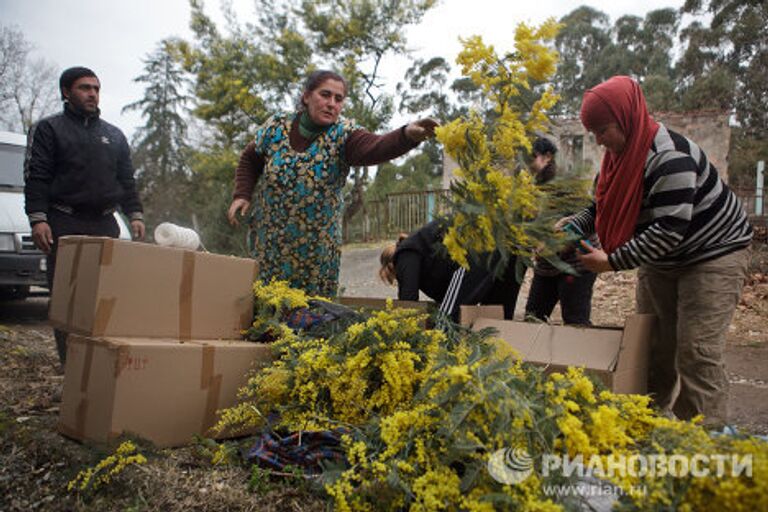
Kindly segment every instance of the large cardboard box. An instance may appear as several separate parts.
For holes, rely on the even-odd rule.
[[[656,330],[656,316],[637,314],[628,316],[623,328],[598,327],[590,328],[504,320],[501,306],[461,306],[461,323],[475,330],[491,327],[497,330],[499,337],[521,355],[523,360],[546,367],[553,371],[562,371],[569,366],[582,367],[603,382],[609,390],[619,393],[646,393],[650,346]]]
[[[93,443],[108,443],[123,434],[135,435],[150,441],[159,447],[180,446],[191,443],[194,435],[209,436],[208,429],[217,422],[216,410],[235,405],[238,389],[245,384],[248,370],[257,364],[271,361],[270,345],[235,340],[227,341],[196,340],[184,341],[164,339],[103,337],[89,337],[70,335],[62,401],[59,420],[59,431],[71,438]]]
[[[60,238],[49,316],[53,326],[66,331],[91,336],[123,336],[195,339],[239,338],[241,329],[247,328],[252,320],[253,308],[252,284],[256,275],[257,265],[253,260],[99,237],[74,236]]]

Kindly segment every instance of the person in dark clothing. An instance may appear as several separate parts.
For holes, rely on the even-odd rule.
[[[597,275],[585,269],[577,257],[575,247],[570,247],[559,255],[562,260],[572,266],[578,275],[565,274],[544,259],[537,259],[534,268],[534,275],[531,284],[525,310],[526,319],[546,321],[550,318],[556,304],[560,301],[562,318],[565,324],[590,325],[592,290]],[[548,138],[538,138],[533,145],[534,160],[531,165],[537,185],[543,185],[556,177],[555,155],[557,151],[556,147]],[[596,245],[597,239],[591,239],[591,244]]]
[[[380,258],[381,267],[379,273],[384,282],[398,285],[398,300],[419,300],[419,290],[435,301],[441,303],[440,311],[452,317],[454,321],[458,320],[460,305],[487,304],[499,304],[503,306],[505,319],[512,319],[520,287],[515,275],[515,259],[510,259],[504,273],[500,278],[495,278],[485,265],[473,262],[467,271],[450,259],[445,252],[438,249],[446,232],[438,221],[432,221],[409,236],[401,235],[397,243],[383,249]]]
[[[25,162],[25,208],[32,230],[34,244],[48,256],[48,285],[52,290],[58,238],[68,235],[119,236],[119,227],[113,213],[119,208],[129,217],[132,237],[138,240],[144,237],[143,209],[137,193],[128,143],[123,133],[116,127],[100,119],[99,103],[100,83],[94,72],[86,67],[74,67],[63,71],[59,82],[64,108],[61,113],[42,119],[32,127],[28,136],[28,147]],[[66,357],[66,332],[55,330],[57,349],[63,365]]]

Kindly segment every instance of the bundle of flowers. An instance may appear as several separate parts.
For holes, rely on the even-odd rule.
[[[343,445],[349,463],[346,469],[324,474],[325,487],[337,510],[581,510],[591,498],[577,491],[589,476],[611,487],[621,510],[765,510],[768,492],[768,443],[744,436],[713,436],[696,423],[671,420],[654,412],[645,396],[617,395],[601,389],[577,368],[550,374],[497,351],[500,342],[487,331],[469,332],[456,327],[447,333],[423,328],[424,314],[390,308],[368,314],[331,337],[319,338],[285,327],[274,345],[278,358],[271,366],[254,372],[243,392],[243,404],[223,412],[221,427],[248,423],[265,424],[267,417],[277,418],[272,427],[293,430],[320,430],[344,427]],[[278,283],[257,290],[287,290]],[[260,308],[264,315],[273,316],[271,308]]]
[[[449,229],[443,241],[452,259],[466,268],[469,264],[468,258],[476,258],[481,254],[496,251],[499,255],[496,272],[504,268],[511,257],[518,257],[517,262],[529,264],[534,255],[553,259],[565,240],[566,234],[553,232],[552,225],[564,212],[571,213],[583,207],[588,198],[583,180],[569,183],[560,190],[579,190],[579,194],[553,194],[536,186],[530,172],[520,169],[531,149],[531,141],[538,134],[546,132],[549,124],[547,113],[559,100],[551,87],[543,85],[555,72],[557,54],[552,48],[552,42],[560,26],[552,18],[536,28],[521,23],[515,30],[515,51],[499,56],[493,46],[485,45],[478,35],[462,41],[464,48],[457,58],[464,74],[484,93],[484,104],[477,109],[437,129],[437,139],[443,144],[445,152],[459,164],[451,189]]]
[[[292,430],[320,430],[342,425],[360,425],[373,416],[393,413],[402,403],[410,403],[415,391],[432,371],[439,346],[452,346],[441,331],[423,329],[427,315],[404,309],[390,309],[344,320],[344,328],[328,337],[320,337],[318,333],[333,333],[336,329],[306,331],[292,329],[279,319],[287,317],[295,308],[307,308],[311,300],[300,290],[290,289],[284,281],[274,281],[268,285],[254,284],[256,312],[252,327],[246,332],[249,336],[258,338],[266,332],[272,340],[277,359],[271,366],[257,370],[239,394],[243,401],[239,406],[223,411],[218,429],[261,426],[271,413],[280,411],[280,426]]]

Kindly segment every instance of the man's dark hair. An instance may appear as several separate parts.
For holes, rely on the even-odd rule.
[[[347,84],[345,79],[338,73],[328,70],[316,70],[309,75],[306,79],[301,93],[299,96],[297,104],[297,109],[302,110],[305,106],[303,100],[304,93],[311,92],[319,87],[324,82],[329,79],[341,82],[344,87],[345,96],[347,92]]]
[[[552,154],[553,155],[557,153],[557,148],[552,141],[551,142],[548,138],[540,137],[533,143],[532,150],[533,154],[536,155]]]
[[[60,91],[62,100],[66,100],[63,90],[70,90],[75,81],[83,77],[91,77],[98,78],[96,74],[90,69],[85,67],[78,66],[69,68],[62,72],[59,82]]]

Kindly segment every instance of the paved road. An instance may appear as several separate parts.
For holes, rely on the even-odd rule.
[[[358,297],[390,298],[397,298],[397,288],[386,284],[379,279],[378,272],[380,267],[379,258],[384,245],[379,246],[343,248],[340,275],[340,290],[339,295]]]

